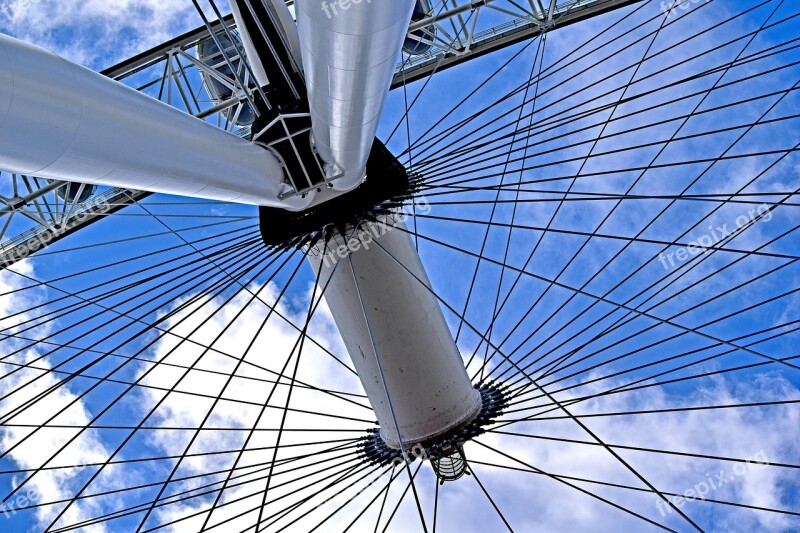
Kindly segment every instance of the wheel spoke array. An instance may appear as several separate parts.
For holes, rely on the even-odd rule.
[[[547,5],[536,2],[490,2],[460,11],[465,2],[434,2],[439,52],[475,38],[473,21],[491,11],[531,18],[536,36],[448,69],[448,57],[432,53],[423,75],[412,74],[424,61],[407,57],[387,107],[382,136],[411,172],[415,194],[396,214],[412,221],[403,230],[414,240],[473,382],[500,385],[509,403],[483,433],[464,445],[469,475],[441,486],[427,460],[381,466],[366,462],[358,447],[377,423],[323,298],[327,287],[307,263],[303,246],[264,247],[254,207],[154,195],[126,199],[94,224],[9,267],[0,274],[0,481],[13,524],[36,524],[45,531],[100,530],[294,531],[596,528],[681,531],[731,527],[788,530],[800,527],[797,488],[800,385],[800,270],[798,149],[800,145],[800,12],[794,2],[779,0],[676,2],[663,11],[657,2],[641,2],[562,28],[548,22]],[[420,279],[376,240],[375,248],[392,260],[393,275]],[[356,267],[346,258],[336,264],[357,279]]]

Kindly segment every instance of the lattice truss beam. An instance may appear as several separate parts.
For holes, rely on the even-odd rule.
[[[416,16],[410,27],[406,49],[412,49],[415,44],[424,51],[409,56],[398,65],[394,86],[413,81],[473,58],[530,38],[552,27],[568,25],[642,0],[441,0],[430,3],[427,16],[422,17]]]

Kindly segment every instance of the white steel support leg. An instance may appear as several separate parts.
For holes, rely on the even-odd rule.
[[[481,396],[472,386],[460,355],[435,296],[419,280],[431,285],[418,254],[402,222],[396,222],[398,228],[390,227],[391,220],[385,225],[367,225],[346,243],[342,237],[333,238],[324,249],[321,243],[309,252],[309,259],[315,270],[321,267],[321,286],[331,281],[324,295],[381,427],[381,436],[388,445],[400,449],[399,429],[403,444],[409,446],[444,434],[472,420],[481,410]],[[418,279],[400,267],[389,254],[406,266]],[[338,261],[346,262],[334,269]]]
[[[315,145],[323,159],[342,171],[342,176],[333,182],[334,191],[347,191],[357,187],[364,178],[367,161],[384,104],[408,29],[415,0],[296,0],[295,7],[303,67],[307,85]]]
[[[40,48],[0,34],[0,168],[6,171],[57,180],[91,183],[219,200],[296,209],[305,208],[314,197],[279,199],[287,189],[279,159],[269,150],[228,133],[128,87]]]

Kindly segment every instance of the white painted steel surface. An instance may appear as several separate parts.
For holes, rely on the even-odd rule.
[[[284,0],[269,0],[268,5],[275,15],[277,24],[285,39],[285,43],[289,49],[289,53],[298,68],[302,70],[299,37],[295,23],[289,10]],[[252,39],[243,21],[243,17],[238,5],[235,0],[229,0],[229,5],[249,63],[257,82],[263,87],[269,85],[269,78],[259,57]]]
[[[322,196],[313,191],[279,200],[279,194],[288,192],[278,160],[270,151],[238,138],[54,54],[4,35],[0,37],[0,168],[12,172],[65,181],[72,181],[300,210],[357,187],[364,178],[366,164],[414,4],[413,0],[363,0],[359,2],[300,0],[296,6],[299,34],[287,33],[291,48],[300,48],[308,88],[315,144],[324,161],[333,166],[332,174],[343,173]],[[242,37],[260,82],[267,76],[256,57],[248,35]]]
[[[237,4],[234,0],[230,0],[229,4],[241,41],[242,46],[247,57],[247,62],[250,66],[257,83],[262,87],[269,85],[269,78],[264,67],[262,62],[257,54],[256,49],[251,37],[244,24],[242,14]]]
[[[309,97],[316,147],[325,161],[334,164],[345,175],[333,182],[334,189],[345,191],[358,187],[365,174],[366,164],[384,104],[409,24],[415,0],[298,0],[295,5],[302,57]]]
[[[313,193],[304,199],[298,196],[282,201],[277,196],[284,191],[283,173],[277,158],[266,149],[237,137],[88,69],[72,63],[50,52],[7,36],[0,34],[0,167],[6,171],[58,180],[92,183],[226,201],[300,209],[314,201]]]
[[[310,252],[309,260],[316,273],[322,263],[320,286],[328,284],[324,296],[379,422],[384,440],[391,446],[399,449],[399,441],[358,294],[361,293],[392,403],[404,443],[410,445],[441,434],[474,418],[481,408],[480,394],[473,388],[436,297],[419,280],[430,283],[419,256],[402,222],[397,223],[404,229],[390,228],[385,234],[379,225],[368,226],[352,237],[349,248],[341,237],[330,241],[325,257],[321,243]],[[358,281],[357,291],[347,256],[351,250],[357,250],[350,255]],[[420,280],[416,279],[371,239],[375,240]]]

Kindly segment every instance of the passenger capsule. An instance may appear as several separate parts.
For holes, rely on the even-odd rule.
[[[55,190],[57,196],[69,204],[76,203],[80,203],[84,202],[93,196],[96,192],[97,186],[93,184],[84,184],[76,182],[70,182],[64,187],[60,187]],[[48,182],[52,182],[52,180],[48,180]]]
[[[219,50],[216,42],[212,39],[199,44],[197,54],[199,60],[215,69],[219,74],[232,80],[234,79],[233,73]],[[219,104],[228,100],[232,97],[233,91],[229,87],[213,76],[201,70],[201,76],[206,89],[215,104]],[[235,105],[223,111],[224,115],[237,126],[243,127],[252,125],[255,120],[255,115],[249,102],[242,102],[241,106]],[[226,36],[220,35],[218,39],[228,55],[233,50],[234,54],[229,55],[230,61],[237,72],[243,72],[247,70],[241,67],[241,60],[236,49]],[[234,34],[237,44],[244,54],[243,48]],[[236,113],[240,106],[241,108],[237,117]]]
[[[420,55],[430,50],[432,46],[428,43],[436,36],[436,29],[434,23],[409,33],[414,36],[427,42],[420,41],[409,36],[405,40],[403,46],[403,51],[410,55]],[[417,0],[412,15],[412,23],[417,22],[433,15],[433,9],[430,0]]]

